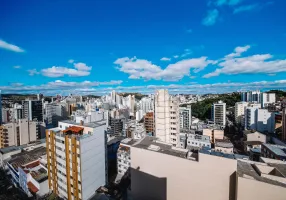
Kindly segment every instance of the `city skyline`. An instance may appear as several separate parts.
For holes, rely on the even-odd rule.
[[[286,45],[285,13],[282,11],[286,4],[283,0],[270,1],[238,0],[179,1],[175,3],[155,1],[138,4],[127,0],[123,2],[105,1],[57,1],[43,2],[27,1],[23,2],[5,1],[0,17],[5,20],[0,20],[0,65],[3,75],[0,81],[0,88],[3,94],[10,93],[42,93],[46,95],[62,94],[66,95],[70,93],[103,95],[112,91],[127,92],[153,93],[158,89],[168,89],[171,94],[176,93],[201,94],[208,93],[223,93],[227,92],[251,90],[285,89],[286,78],[286,55],[282,48]]]

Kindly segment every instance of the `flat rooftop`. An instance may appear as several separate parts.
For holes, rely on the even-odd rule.
[[[21,150],[27,147],[29,147],[35,145],[42,144],[46,142],[46,139],[41,139],[34,142],[31,142],[31,143],[19,146],[10,146],[5,148],[1,148],[0,151],[1,154],[4,154],[12,152],[17,150]]]
[[[274,174],[272,179],[270,179],[259,175],[259,173],[263,172],[263,170],[260,171],[260,169],[266,168],[268,170],[269,168],[272,170],[268,173],[261,173],[264,174],[271,175],[274,173],[271,171],[274,171],[278,170],[280,175],[279,177],[281,178],[285,178],[286,176],[286,164],[275,164],[261,163],[250,161],[244,161],[238,160],[237,165],[237,173],[239,177],[247,178],[248,179],[252,179],[270,184],[279,186],[284,187],[286,188],[286,184],[285,180],[284,183],[274,179],[276,176]]]
[[[71,120],[65,120],[59,122],[61,122],[74,125],[76,126],[85,127],[96,128],[101,126],[106,125],[106,119],[104,119],[97,121],[88,123],[84,123],[82,126],[80,123],[76,123],[75,121]]]
[[[122,140],[121,143],[124,144],[131,146],[132,145],[136,143],[137,142],[139,141],[137,140],[135,140],[131,138],[126,138]]]
[[[276,145],[265,143],[262,145],[264,146],[270,150],[277,155],[280,156],[286,157],[286,146],[278,145]]]
[[[215,156],[222,157],[230,159],[241,159],[248,160],[249,158],[250,157],[238,154],[227,154],[222,152],[218,152],[210,149],[208,148],[201,148],[203,149],[199,150],[199,153],[212,155]]]
[[[179,157],[187,159],[188,151],[189,150],[173,148],[171,144],[168,144],[157,141],[155,137],[151,136],[147,136],[140,141],[132,146],[132,147],[144,149],[170,155]]]
[[[234,147],[230,140],[226,139],[215,139],[215,147],[231,148],[233,148]]]

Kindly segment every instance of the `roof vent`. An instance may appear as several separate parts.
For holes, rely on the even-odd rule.
[[[155,151],[159,151],[160,149],[160,147],[156,145],[151,144],[148,148],[150,150]]]

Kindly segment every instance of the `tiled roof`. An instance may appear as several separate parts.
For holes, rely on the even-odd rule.
[[[31,182],[28,182],[27,184],[29,189],[32,193],[36,193],[40,190]]]
[[[63,131],[64,133],[68,133],[71,132],[75,134],[83,133],[81,132],[85,129],[84,128],[76,126],[72,126]]]

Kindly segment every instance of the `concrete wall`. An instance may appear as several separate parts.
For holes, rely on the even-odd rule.
[[[182,158],[135,147],[131,147],[131,185],[132,197],[137,200],[144,199],[172,200],[191,199],[210,200],[233,200],[235,196],[235,173],[237,166],[237,161],[230,159],[202,154],[199,155],[199,162],[189,160]]]
[[[285,200],[286,198],[286,188],[265,183],[250,179],[247,179],[242,177],[238,177],[237,190],[237,200]]]
[[[162,141],[169,143],[170,141],[170,98],[167,90],[158,90],[155,95],[155,133],[157,138]]]
[[[106,149],[105,142],[105,134],[104,130],[105,126],[101,126],[96,128],[92,135],[84,139],[80,140],[80,155],[81,167],[82,199],[85,200],[90,198],[100,186],[104,186],[106,183],[106,160],[105,153]]]
[[[49,193],[48,180],[46,180],[44,181],[39,184],[40,185],[39,192],[38,190],[37,195],[42,196],[48,193]]]
[[[254,132],[256,133],[250,133],[246,135],[247,137],[247,141],[259,141],[265,143],[266,143],[267,139],[266,135],[258,132]]]

